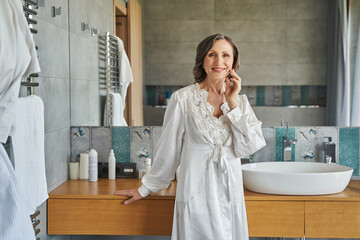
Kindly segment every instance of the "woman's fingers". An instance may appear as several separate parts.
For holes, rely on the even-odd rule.
[[[131,198],[124,201],[124,205],[125,203],[126,205],[138,200],[140,200],[142,197],[138,191],[137,189],[129,189],[127,190],[119,190],[115,191],[114,195],[118,195],[127,196],[131,197]]]
[[[114,195],[118,195],[129,196],[133,196],[131,195],[130,194],[130,190],[118,190],[116,191],[115,191]]]

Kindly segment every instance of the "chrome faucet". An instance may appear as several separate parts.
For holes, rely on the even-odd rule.
[[[298,139],[293,139],[289,138],[288,133],[288,122],[286,122],[286,138],[284,135],[283,140],[283,161],[291,161],[292,149],[292,145],[296,144],[297,140]],[[283,121],[282,124],[283,126]]]

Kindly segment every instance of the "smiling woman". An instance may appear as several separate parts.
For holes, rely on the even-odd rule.
[[[248,239],[248,232],[240,158],[252,154],[266,145],[261,129],[261,123],[255,116],[245,95],[239,95],[241,88],[241,79],[234,70],[238,67],[238,49],[231,39],[220,34],[215,34],[204,39],[197,48],[196,65],[194,69],[195,84],[183,88],[173,93],[166,111],[161,135],[154,152],[154,161],[151,171],[142,178],[142,185],[139,189],[119,190],[114,194],[132,197],[124,202],[128,204],[148,196],[152,192],[157,192],[167,188],[177,171],[177,190],[175,204],[172,234],[172,240],[183,239],[214,239],[218,240],[229,239]],[[230,88],[230,80],[233,84]]]

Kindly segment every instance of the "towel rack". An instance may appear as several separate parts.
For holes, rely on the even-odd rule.
[[[35,234],[36,235],[40,233],[40,229],[39,228],[35,228],[40,224],[40,220],[35,219],[40,215],[40,211],[36,211],[34,214],[30,215],[34,230]],[[40,238],[36,238],[36,240],[40,240]]]
[[[37,24],[37,21],[32,17],[37,15],[37,13],[36,9],[38,8],[38,4],[36,1],[30,0],[23,0],[23,10],[27,21],[29,26],[30,32],[33,34],[37,34],[38,30],[33,27]],[[28,87],[27,88],[27,95],[33,95],[34,93],[34,87],[40,86],[39,85],[39,83],[35,82],[34,78],[38,77],[40,75],[37,73],[34,73],[30,74],[26,81],[22,81],[20,85]],[[35,46],[37,51],[38,47],[36,46]]]
[[[119,73],[118,45],[118,42],[116,38],[108,32],[103,36],[99,36],[99,51],[100,59],[105,62],[105,67],[100,67],[100,86],[102,89],[106,89],[106,93],[107,97],[106,99],[107,115],[107,124],[105,123],[103,124],[111,126],[112,122],[112,98],[111,93],[113,92],[118,93],[120,88]]]

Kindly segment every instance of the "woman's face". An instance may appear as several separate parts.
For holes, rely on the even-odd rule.
[[[221,40],[216,40],[211,48],[207,53],[204,59],[203,63],[203,67],[207,75],[206,78],[209,78],[211,80],[224,80],[227,75],[232,68],[234,59],[233,54],[233,49],[232,45],[228,42],[223,39]]]

